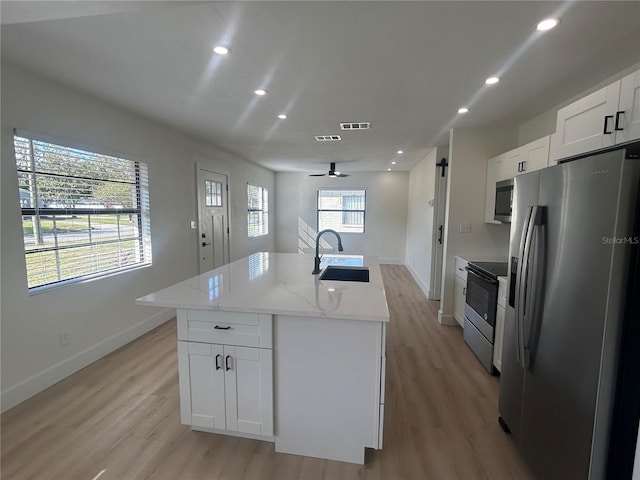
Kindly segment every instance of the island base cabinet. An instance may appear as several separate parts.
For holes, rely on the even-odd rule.
[[[273,436],[273,368],[272,351],[267,349],[178,341],[178,356],[181,420],[183,424],[191,425],[193,429],[216,431],[254,438]]]
[[[365,447],[380,449],[382,429],[380,423],[384,417],[384,352],[385,324],[373,321],[275,316],[274,321],[274,368],[277,372],[275,380],[276,452],[287,453],[361,464],[364,460]]]

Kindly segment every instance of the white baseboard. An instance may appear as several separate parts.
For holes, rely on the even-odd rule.
[[[379,258],[379,263],[382,264],[402,265],[404,265],[405,264],[403,259],[395,258]]]
[[[405,264],[406,267],[418,285],[425,295],[428,300],[430,297],[430,289],[428,285],[426,284],[409,264]]]
[[[443,310],[439,310],[438,313],[438,320],[441,325],[446,325],[459,326],[458,322],[457,321],[453,315],[446,315],[441,311]]]
[[[52,366],[15,385],[8,388],[0,394],[1,411],[3,412],[24,401],[119,348],[169,320],[175,316],[175,309],[165,309],[140,322]]]

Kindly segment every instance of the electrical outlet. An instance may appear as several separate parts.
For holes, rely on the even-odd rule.
[[[460,226],[460,233],[470,233],[471,229],[471,224],[469,223],[461,223]]]
[[[69,344],[70,342],[70,336],[69,332],[65,331],[59,333],[59,342],[60,346],[65,346]]]

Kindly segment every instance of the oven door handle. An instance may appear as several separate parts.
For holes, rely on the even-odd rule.
[[[468,268],[470,267],[465,267],[468,273],[483,281],[488,283],[494,285],[498,284],[498,281],[490,277],[481,274],[474,270],[470,269]]]

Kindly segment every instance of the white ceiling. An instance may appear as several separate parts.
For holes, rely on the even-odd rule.
[[[441,2],[349,1],[244,2],[15,2],[2,0],[1,58],[163,123],[276,171],[325,171],[333,160],[341,171],[382,171],[397,159],[395,169],[406,170],[423,158],[433,146],[446,144],[451,126],[519,125],[627,68],[640,62],[640,2],[445,1]],[[557,28],[544,34],[534,31],[538,20],[558,14],[562,20]],[[372,122],[371,131],[340,132],[339,122]],[[212,46],[225,43],[233,50],[227,58],[211,54]],[[314,135],[342,134],[342,142],[315,142]],[[486,87],[483,80],[496,73],[504,78],[497,86]],[[261,86],[270,92],[259,98],[252,92]],[[455,113],[463,104],[471,109],[465,116]],[[290,116],[284,121],[276,117],[283,111]],[[406,151],[402,157],[394,153],[399,149]]]

